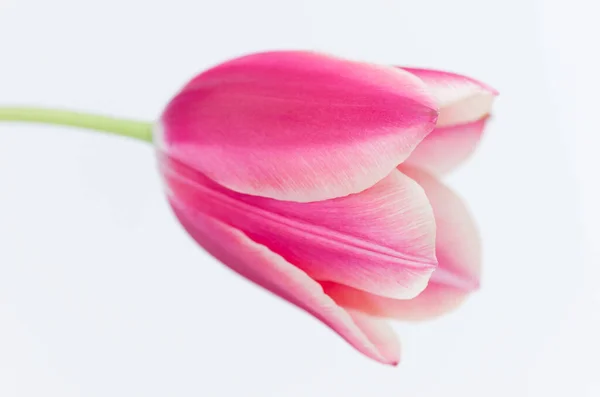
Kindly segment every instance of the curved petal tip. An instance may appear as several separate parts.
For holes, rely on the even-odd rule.
[[[435,70],[415,68],[406,68],[402,67],[402,69],[415,75],[423,81],[431,94],[435,97],[440,110],[437,127],[443,127],[474,122],[490,114],[495,97],[499,95],[498,91],[490,86],[478,80],[462,75],[454,73]]]
[[[402,171],[420,184],[424,189],[429,199],[434,212],[437,229],[436,246],[436,253],[439,265],[432,275],[428,285],[423,292],[413,299],[396,299],[380,296],[361,290],[337,283],[327,282],[322,283],[325,292],[343,307],[363,312],[373,316],[388,317],[406,320],[417,321],[435,318],[448,313],[459,307],[472,292],[479,288],[481,269],[481,242],[475,223],[466,206],[457,195],[431,175],[421,170],[400,167]]]

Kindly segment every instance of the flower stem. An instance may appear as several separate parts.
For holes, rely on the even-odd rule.
[[[63,110],[23,107],[0,107],[0,121],[9,121],[30,122],[78,127],[100,131],[128,137],[148,142],[152,142],[152,123],[104,116]]]

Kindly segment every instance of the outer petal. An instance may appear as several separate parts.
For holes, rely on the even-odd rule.
[[[284,51],[255,54],[235,59],[202,73],[187,85],[167,106],[157,129],[159,145],[171,155],[190,165],[216,182],[237,192],[292,201],[317,201],[346,195],[364,190],[382,179],[407,157],[417,145],[435,126],[437,107],[420,79],[400,69],[344,60],[317,53]]]
[[[480,239],[474,222],[462,200],[447,187],[431,176],[421,171],[404,168],[401,170],[423,185],[433,207],[437,225],[437,235],[436,248],[439,264],[438,269],[434,272],[427,288],[416,298],[409,300],[398,300],[381,297],[342,285],[331,283],[323,283],[324,290],[342,306],[359,310],[372,315],[411,320],[420,320],[439,316],[459,306],[469,293],[478,288],[481,266],[481,248]]]
[[[461,163],[474,152],[482,136],[488,118],[487,116],[477,121],[460,125],[437,128],[422,141],[403,164],[420,168],[435,174],[441,174],[449,172]]]
[[[316,279],[340,283],[381,295],[397,298],[412,298],[424,289],[436,265],[435,252],[435,224],[431,208],[423,190],[417,183],[397,170],[374,186],[360,193],[326,201],[307,203],[287,202],[237,193],[216,184],[200,173],[164,155],[161,164],[172,199],[229,224],[242,231],[254,241],[266,246]]]
[[[490,113],[494,98],[499,94],[496,90],[487,85],[474,79],[464,76],[452,73],[434,70],[402,67],[402,69],[411,73],[418,77],[426,84],[429,91],[435,98],[440,109],[439,117],[437,123],[437,127],[442,127],[468,123],[476,121],[484,117]]]
[[[243,233],[223,223],[176,202],[172,202],[175,212],[182,224],[194,239],[210,253],[233,270],[310,313],[322,321],[338,333],[360,352],[380,362],[395,365],[399,358],[399,350],[397,342],[391,334],[385,333],[385,327],[377,320],[371,320],[366,316],[357,314],[356,319],[338,305],[324,293],[320,285],[299,269],[265,247],[253,241]]]

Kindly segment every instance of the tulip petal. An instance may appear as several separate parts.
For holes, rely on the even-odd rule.
[[[359,315],[353,317],[324,293],[320,285],[299,269],[292,265],[280,256],[272,252],[268,248],[253,241],[241,231],[181,204],[175,200],[170,200],[176,215],[184,227],[194,239],[212,255],[236,272],[305,310],[319,319],[335,331],[358,350],[367,356],[386,364],[396,364],[399,356],[398,344],[389,333],[385,333],[385,329],[378,320]]]
[[[479,282],[481,274],[481,240],[477,226],[466,204],[457,194],[435,177],[423,170],[402,166],[401,171],[417,182],[424,190],[433,209],[437,229],[436,240],[436,250],[439,266],[432,276],[431,282],[437,282],[466,291],[472,291],[479,288]]]
[[[399,363],[401,347],[397,336],[390,324],[389,321],[354,310],[347,310],[356,325],[359,327],[378,349],[384,358],[386,363],[393,365],[397,365]]]
[[[402,67],[401,69],[413,74],[422,80],[426,85],[429,91],[436,99],[439,109],[439,117],[437,121],[437,127],[443,127],[474,122],[484,117],[490,113],[493,102],[498,93],[496,90],[483,83],[471,78],[457,74],[434,70]]]
[[[419,167],[436,174],[442,174],[450,171],[472,154],[480,140],[494,100],[498,94],[496,90],[478,81],[468,77],[452,73],[433,70],[410,68],[402,68],[423,80],[430,92],[436,99],[440,112],[436,127],[418,146],[403,164]]]
[[[422,171],[402,167],[402,171],[418,182],[425,189],[434,210],[437,226],[436,250],[438,259],[438,267],[432,276],[427,288],[416,298],[408,300],[391,299],[367,293],[347,286],[334,283],[322,283],[325,292],[343,307],[354,309],[376,316],[390,317],[406,320],[425,320],[442,315],[458,307],[472,291],[478,288],[481,268],[481,245],[476,226],[467,208],[460,198],[436,179]]]
[[[398,300],[375,295],[340,284],[325,282],[322,286],[326,294],[332,297],[338,305],[347,309],[359,311],[375,317],[392,318],[405,321],[423,321],[436,318],[451,312],[459,307],[469,295],[464,291],[433,282],[417,297],[407,300]]]
[[[477,121],[461,125],[436,128],[422,141],[403,164],[420,168],[435,174],[443,174],[449,172],[461,163],[474,152],[482,136],[488,117],[485,117]]]
[[[198,210],[241,230],[254,241],[265,246],[300,268],[315,279],[344,284],[376,294],[397,298],[410,298],[419,294],[425,287],[436,265],[435,252],[435,223],[432,210],[423,189],[410,178],[396,170],[374,186],[360,193],[326,201],[306,203],[287,202],[242,194],[223,188],[184,164],[167,156],[161,156],[161,165],[170,196]]]
[[[219,184],[237,192],[289,201],[303,202],[324,200],[359,192],[375,184],[406,159],[421,140],[434,128],[437,117],[437,106],[420,79],[400,69],[345,60],[317,53],[295,51],[281,51],[255,54],[235,59],[212,68],[191,81],[168,105],[157,128],[157,141],[162,150],[191,166]]]

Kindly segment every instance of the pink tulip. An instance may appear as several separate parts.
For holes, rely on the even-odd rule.
[[[480,137],[496,91],[471,79],[449,73],[357,63],[311,52],[270,52],[241,57],[219,65],[195,77],[168,104],[155,130],[155,139],[170,203],[183,226],[202,247],[233,270],[319,318],[365,355],[384,363],[395,364],[399,361],[399,343],[385,318],[420,319],[437,316],[457,306],[479,283],[480,247],[476,228],[463,202],[431,174],[449,170],[472,151]]]
[[[394,364],[399,361],[399,344],[386,319],[420,320],[438,316],[456,308],[480,282],[480,243],[476,228],[463,201],[434,177],[453,168],[472,153],[481,135],[497,91],[470,78],[446,72],[358,63],[310,52],[270,52],[241,57],[214,67],[193,79],[171,100],[154,129],[151,123],[55,109],[0,107],[0,121],[26,121],[84,127],[155,143],[170,202],[181,223],[201,246],[230,268],[317,317],[364,354],[383,363]]]

